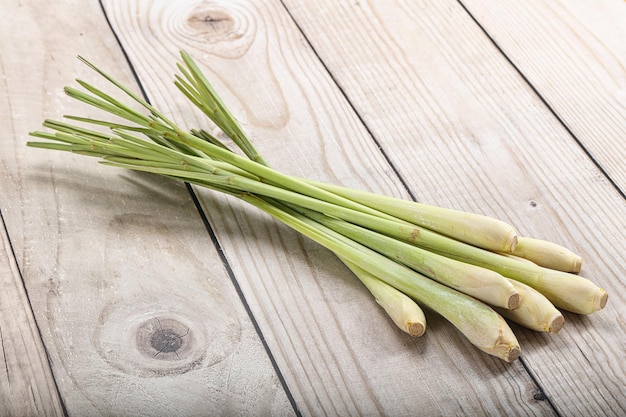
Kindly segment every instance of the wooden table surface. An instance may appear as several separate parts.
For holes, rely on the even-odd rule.
[[[79,1],[3,0],[0,4],[0,217],[0,416],[59,415],[82,416],[298,416],[626,416],[626,197],[626,3],[620,0],[522,1],[509,0],[375,1],[298,0],[182,1]],[[271,165],[287,173],[497,217],[514,225],[520,234],[551,240],[579,252],[585,260],[581,274],[609,291],[608,307],[587,317],[565,313],[566,327],[556,335],[540,334],[511,325],[522,346],[522,356],[511,365],[478,351],[449,323],[428,311],[428,332],[419,339],[399,332],[356,278],[328,251],[236,200],[162,178],[102,166],[85,157],[27,148],[28,132],[39,128],[43,118],[92,113],[61,93],[77,76],[96,83],[98,78],[74,57],[81,54],[146,96],[160,109],[186,126],[204,126],[206,122],[175,89],[172,82],[180,48],[194,56]],[[160,352],[153,347],[155,334],[176,335],[176,351]]]

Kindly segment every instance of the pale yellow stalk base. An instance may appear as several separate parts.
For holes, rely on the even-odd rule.
[[[604,308],[608,300],[608,294],[605,289],[598,287],[589,280],[574,274],[543,268],[542,275],[540,279],[542,284],[540,289],[529,283],[529,284],[537,289],[557,307],[572,312],[580,314],[589,314]]]
[[[521,352],[519,345],[516,338],[511,329],[506,322],[501,316],[498,316],[500,323],[499,329],[497,329],[497,334],[493,333],[495,328],[491,326],[485,328],[486,335],[485,342],[490,341],[484,344],[477,341],[473,342],[476,347],[489,354],[500,358],[507,362],[512,362],[518,358]]]
[[[515,310],[496,309],[500,314],[516,323],[533,330],[542,332],[557,333],[563,326],[565,322],[564,318],[560,311],[542,294],[529,286],[514,280],[510,280],[520,295],[520,306]]]
[[[375,209],[408,222],[431,230],[478,247],[497,252],[512,252],[517,244],[517,235],[513,227],[502,221],[487,216],[456,210],[439,207],[372,193],[319,182],[309,181],[308,182],[321,188]]]
[[[580,273],[583,260],[580,256],[574,253],[562,246],[548,241],[537,239],[519,236],[517,245],[511,253],[522,258],[528,259],[538,265],[548,268],[571,273]]]
[[[426,328],[426,319],[422,310],[415,301],[398,290],[382,281],[364,269],[345,259],[339,257],[369,290],[374,297],[377,303],[382,307],[398,328],[412,336],[418,337],[424,335]]]

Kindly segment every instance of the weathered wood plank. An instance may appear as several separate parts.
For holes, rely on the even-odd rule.
[[[0,212],[0,415],[5,417],[36,416],[63,416],[64,412],[47,358],[20,275],[2,217]]]
[[[481,415],[486,414],[551,415],[548,403],[532,399],[537,389],[519,362],[509,366],[478,352],[437,316],[429,315],[430,333],[417,341],[398,332],[355,279],[330,254],[232,200],[201,191],[201,199],[247,299],[301,412],[306,415]],[[279,2],[150,2],[107,2],[105,9],[152,102],[193,126],[205,124],[171,85],[178,49],[185,48],[199,61],[258,146],[274,166],[291,173],[397,195],[407,195],[362,124],[342,96]]]
[[[0,140],[0,202],[41,334],[47,348],[57,384],[69,415],[224,415],[293,415],[294,411],[265,350],[206,231],[186,188],[180,183],[99,167],[93,159],[26,148],[27,132],[38,128],[44,117],[57,117],[62,113],[85,114],[85,108],[63,96],[62,87],[77,77],[92,79],[97,77],[74,58],[79,52],[102,64],[126,84],[133,85],[133,77],[105,20],[98,1],[53,3],[33,0],[1,2],[0,15],[7,16],[0,28],[1,71],[0,113],[5,133]],[[4,337],[22,334],[20,328],[6,327],[13,306],[3,300],[17,291],[13,269],[1,278],[12,283],[0,300],[0,319],[8,370],[23,369],[23,379],[29,379],[29,369],[13,353],[20,340],[4,341]],[[58,402],[44,391],[31,393],[40,411],[58,409]],[[32,319],[25,318],[27,329],[36,326]],[[36,366],[37,355],[29,360]],[[3,250],[7,244],[3,233]]]
[[[562,243],[582,254],[587,261],[582,272],[609,290],[612,298],[607,309],[588,318],[567,315],[567,328],[553,338],[519,330],[525,360],[562,415],[593,414],[600,409],[608,415],[622,415],[626,409],[626,399],[621,393],[626,374],[622,359],[625,345],[624,264],[626,203],[606,180],[559,122],[496,49],[457,2],[397,2],[373,3],[307,2],[294,0],[284,2],[313,46],[409,186],[421,200],[496,216],[515,224],[521,233]],[[608,150],[622,142],[607,142]]]
[[[533,1],[521,2],[511,1],[489,2],[466,0],[462,2],[529,81],[613,181],[626,193],[626,74],[626,3],[618,0],[606,0],[590,3],[586,1],[567,1],[551,2]]]

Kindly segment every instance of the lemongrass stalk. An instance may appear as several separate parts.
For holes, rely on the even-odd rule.
[[[217,187],[237,189],[243,192],[253,192],[334,216],[360,225],[384,234],[406,240],[419,246],[458,260],[491,269],[505,276],[516,279],[529,285],[546,295],[557,307],[583,314],[588,314],[604,307],[608,297],[605,291],[588,280],[571,274],[561,273],[560,278],[555,280],[552,270],[502,256],[444,236],[426,229],[398,222],[334,204],[229,172],[224,175],[217,175],[212,167],[207,173],[199,172],[191,172],[184,169],[158,168],[153,169],[143,166],[121,165],[127,168],[152,172],[184,179],[192,178],[196,181],[205,182]],[[182,133],[172,137],[174,142],[181,136],[192,146],[196,146],[201,150],[228,152],[216,146],[205,142],[189,134]],[[92,147],[83,144],[81,150],[94,152],[102,150],[105,154],[119,155],[121,145],[95,141]],[[244,158],[224,158],[226,163],[246,161],[240,168],[250,172],[247,168],[252,164],[268,173],[270,169]],[[65,139],[71,135],[60,131],[57,135]],[[557,285],[558,290],[554,290],[553,285]]]
[[[150,112],[150,116],[144,116],[127,107],[120,108],[120,104],[103,93],[99,93],[95,88],[89,87],[91,94],[70,90],[73,97],[127,119],[144,127],[148,137],[161,136],[166,143],[172,143],[195,149],[213,158],[219,159],[246,171],[252,176],[268,182],[286,188],[279,190],[281,197],[286,192],[291,193],[288,198],[303,197],[300,201],[287,201],[305,207],[311,202],[316,202],[314,210],[333,215],[388,235],[401,238],[420,246],[454,258],[491,269],[526,283],[543,292],[544,287],[541,272],[524,270],[519,274],[517,265],[501,265],[504,257],[492,258],[494,254],[446,237],[424,228],[413,227],[407,223],[347,199],[343,198],[294,178],[277,172],[263,165],[237,155],[223,148],[181,130],[150,105],[97,68],[92,67]],[[574,304],[576,312],[588,313],[603,307],[606,302],[606,292],[583,279],[577,282],[578,291],[573,295],[568,295],[563,305],[559,304],[559,295],[551,292],[551,301],[560,307],[571,309]],[[190,173],[186,174],[174,169],[160,168],[161,174],[175,176],[182,179],[189,174],[197,182],[204,182],[218,188],[233,188],[234,183],[243,179],[256,186],[260,183],[237,175],[227,176],[205,176],[201,173]],[[92,155],[97,154],[102,148],[105,155],[116,152],[117,147],[104,149],[105,143],[95,145],[94,149],[81,148],[76,151]],[[144,166],[132,169],[146,170]],[[282,198],[273,194],[266,194],[272,197]],[[240,189],[243,191],[258,192],[253,190]],[[319,205],[326,205],[321,210]]]
[[[454,259],[491,269],[505,276],[521,281],[543,293],[558,307],[581,314],[588,314],[603,308],[606,304],[608,295],[606,291],[584,278],[562,272],[556,276],[555,271],[526,262],[522,262],[463,243],[423,228],[393,221],[326,202],[229,172],[224,175],[215,174],[213,168],[206,172],[191,172],[185,169],[153,168],[142,166],[121,165],[117,162],[116,165],[138,170],[147,171],[179,178],[205,182],[217,187],[225,187],[260,194],[347,220],[387,235],[410,241],[417,245]],[[117,145],[97,142],[97,146],[106,147],[116,152],[121,148]],[[64,138],[69,134],[57,133]],[[214,144],[205,145],[217,148]],[[257,165],[251,161],[243,159],[248,162]]]
[[[510,280],[520,294],[520,306],[515,310],[508,310],[500,308],[495,308],[502,316],[532,330],[552,333],[556,333],[563,327],[565,320],[561,312],[542,294],[531,287],[515,280]]]
[[[434,207],[350,189],[309,181],[308,183],[371,207],[395,217],[424,227],[426,229],[412,228],[405,225],[400,225],[392,219],[386,218],[367,221],[368,226],[361,221],[355,222],[369,228],[374,223],[378,226],[373,229],[410,242],[425,248],[436,250],[443,254],[449,254],[456,259],[464,261],[469,260],[476,265],[483,266],[531,285],[535,288],[548,294],[552,301],[560,307],[583,314],[587,314],[604,307],[607,300],[607,292],[587,280],[569,277],[564,281],[577,290],[569,294],[560,294],[550,289],[549,273],[530,265],[520,271],[514,258],[507,258],[516,263],[505,265],[500,265],[503,256],[493,258],[489,251],[473,250],[472,246],[482,247],[499,252],[513,252],[517,244],[517,237],[513,228],[503,222],[483,216]],[[431,229],[455,238],[446,240],[426,231]],[[220,123],[237,125],[233,117],[226,112],[227,118]],[[238,139],[253,147],[244,133]],[[186,62],[190,68],[191,58],[186,55]],[[349,218],[338,216],[345,220],[354,221],[354,216]],[[201,72],[196,65],[192,71],[197,71],[201,77]],[[471,245],[458,244],[457,239]],[[254,173],[264,179],[264,174]],[[204,78],[203,83],[210,86],[208,82]],[[205,112],[211,119],[213,114]],[[404,231],[398,234],[399,228]]]
[[[560,245],[548,241],[520,236],[518,239],[518,244],[512,254],[529,260],[541,266],[566,272],[575,273],[580,273],[583,260],[580,256],[572,252],[568,249]]]
[[[512,252],[517,242],[516,232],[511,226],[502,221],[485,216],[423,204],[351,189],[329,184],[301,179],[302,183],[307,183],[379,211],[375,214],[385,213],[393,217],[388,220],[401,219],[473,245],[490,250],[504,252]],[[216,92],[192,58],[182,50],[181,55],[187,67],[178,66],[184,77],[177,77],[176,85],[196,106],[225,132],[250,159],[259,161],[263,164],[268,165],[260,156],[236,120],[226,108]]]
[[[498,252],[512,252],[517,245],[517,235],[513,227],[503,221],[482,215],[434,206],[358,190],[321,182],[307,180],[310,184],[350,199],[395,217],[478,247]]]
[[[499,255],[447,237],[423,228],[409,226],[365,213],[328,203],[296,193],[246,178],[233,175],[229,177],[215,178],[222,185],[270,197],[337,217],[387,235],[409,241],[419,246],[460,261],[469,263],[489,269],[527,284],[544,294],[558,307],[580,314],[589,314],[605,307],[608,297],[606,291],[587,279],[575,275],[553,270]]]
[[[609,296],[606,291],[589,280],[574,274],[564,272],[542,267],[526,260],[519,260],[513,257],[502,255],[470,246],[461,248],[450,246],[449,250],[444,251],[434,250],[446,256],[496,271],[506,277],[514,279],[530,286],[543,294],[558,308],[580,314],[590,314],[605,307]]]
[[[601,309],[606,306],[608,299],[608,293],[603,288],[599,288],[589,280],[574,274],[564,272],[546,268],[541,268],[542,274],[540,278],[541,284],[541,288],[534,287],[554,303],[558,307],[568,311],[583,314],[588,314]],[[531,282],[529,285],[533,286]]]
[[[384,281],[442,315],[454,325],[478,348],[492,355],[497,356],[510,362],[519,356],[519,344],[502,318],[484,303],[438,283],[418,273],[327,229],[320,225],[311,226],[311,220],[303,216],[288,214],[283,210],[247,192],[239,192],[239,197],[260,208],[325,246],[349,261],[367,270]],[[224,179],[224,176],[213,174],[192,172],[181,169],[170,169],[154,167],[119,164],[119,166],[166,175],[172,175],[180,179],[189,180],[235,195],[236,189],[229,188],[230,180],[236,175],[229,175],[225,181],[212,181],[216,178]]]
[[[278,204],[251,194],[244,193],[240,197],[245,201],[261,209],[292,228],[324,246],[339,256],[364,269],[423,305],[435,311],[453,324],[471,343],[484,352],[510,362],[516,359],[520,353],[519,343],[508,325],[501,316],[486,304],[430,279],[394,261],[351,240],[300,214]]]
[[[340,258],[346,265],[360,280],[368,289],[375,299],[378,304],[382,307],[398,328],[412,336],[418,337],[424,335],[426,328],[426,319],[422,310],[416,302],[412,299],[388,284],[382,281],[366,270],[351,262],[345,259]]]
[[[422,274],[439,282],[491,305],[514,310],[519,304],[519,295],[514,287],[508,280],[498,273],[491,270],[455,260],[381,234],[336,218],[332,218],[310,210],[294,208],[296,210],[329,228],[360,243],[365,246],[401,263]]]
[[[525,262],[529,264],[536,265],[538,265],[530,260],[508,253],[504,253],[502,252],[498,254],[500,255],[511,259],[517,260],[515,261]]]

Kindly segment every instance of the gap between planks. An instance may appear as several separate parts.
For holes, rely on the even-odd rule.
[[[334,84],[363,125],[373,141],[379,149],[382,155],[393,171],[397,178],[400,182],[413,201],[418,201],[405,179],[395,165],[374,133],[345,90],[339,83],[334,74],[323,60],[321,56],[285,3],[281,0],[281,3],[299,31],[323,67],[328,73]],[[610,180],[612,185],[619,191],[619,189],[593,157],[553,109],[529,80],[504,52],[475,17],[474,17],[460,0],[458,2],[472,20],[481,30],[498,51],[522,78],[525,82],[545,105],[600,170]],[[562,417],[556,408],[542,385],[533,374],[523,357],[519,357],[520,361],[525,371],[536,387],[538,391],[545,399],[557,417]],[[241,294],[242,300],[248,309],[248,307],[243,295]],[[198,209],[204,219],[205,217],[199,205]],[[206,219],[207,227],[211,227]],[[277,367],[277,373],[282,377]]]
[[[0,325],[0,349],[3,355],[7,380],[8,393],[5,386],[0,387],[0,399],[3,399],[0,409],[9,416],[13,415],[17,416],[29,413],[36,413],[40,415],[67,416],[67,411],[58,387],[46,345],[43,341],[40,327],[36,320],[31,302],[21,269],[18,262],[5,219],[0,208],[0,231],[7,256],[7,261],[9,268],[14,270],[13,274],[6,273],[7,277],[16,276],[19,282],[14,282],[14,289],[17,294],[12,294],[14,303],[10,309],[10,314],[2,314],[9,319],[9,333],[17,332],[21,337],[10,336],[8,346],[4,342],[5,338]],[[24,372],[23,365],[7,357],[7,346],[12,347],[16,355],[22,355],[28,357],[29,372]],[[11,383],[12,364],[20,368],[16,374],[18,379],[15,384]],[[4,287],[2,292],[11,293],[11,288]],[[37,363],[29,361],[33,356]],[[36,389],[33,392],[33,383]],[[30,376],[29,380],[25,379]]]
[[[260,327],[242,290],[240,285],[208,218],[204,212],[196,194],[190,184],[186,183],[184,184],[204,225],[205,229],[221,260],[241,302],[258,336],[283,389],[296,416],[300,417],[301,413],[297,405],[273,354],[270,349]],[[117,33],[112,25],[102,0],[98,0],[99,4],[106,22],[117,43],[132,74],[132,75],[140,90],[142,96],[149,104],[150,101],[142,82],[130,60],[126,50]]]
[[[556,110],[534,84],[530,80],[520,67],[514,63],[501,46],[489,32],[471,12],[461,0],[457,0],[459,4],[476,25],[479,27],[486,37],[493,45],[502,56],[528,86],[541,102],[568,134],[577,144],[589,159],[618,193],[626,200],[626,190],[622,190],[615,181],[609,174],[598,159],[594,157],[592,153],[579,137],[574,133],[570,127],[559,114]]]

